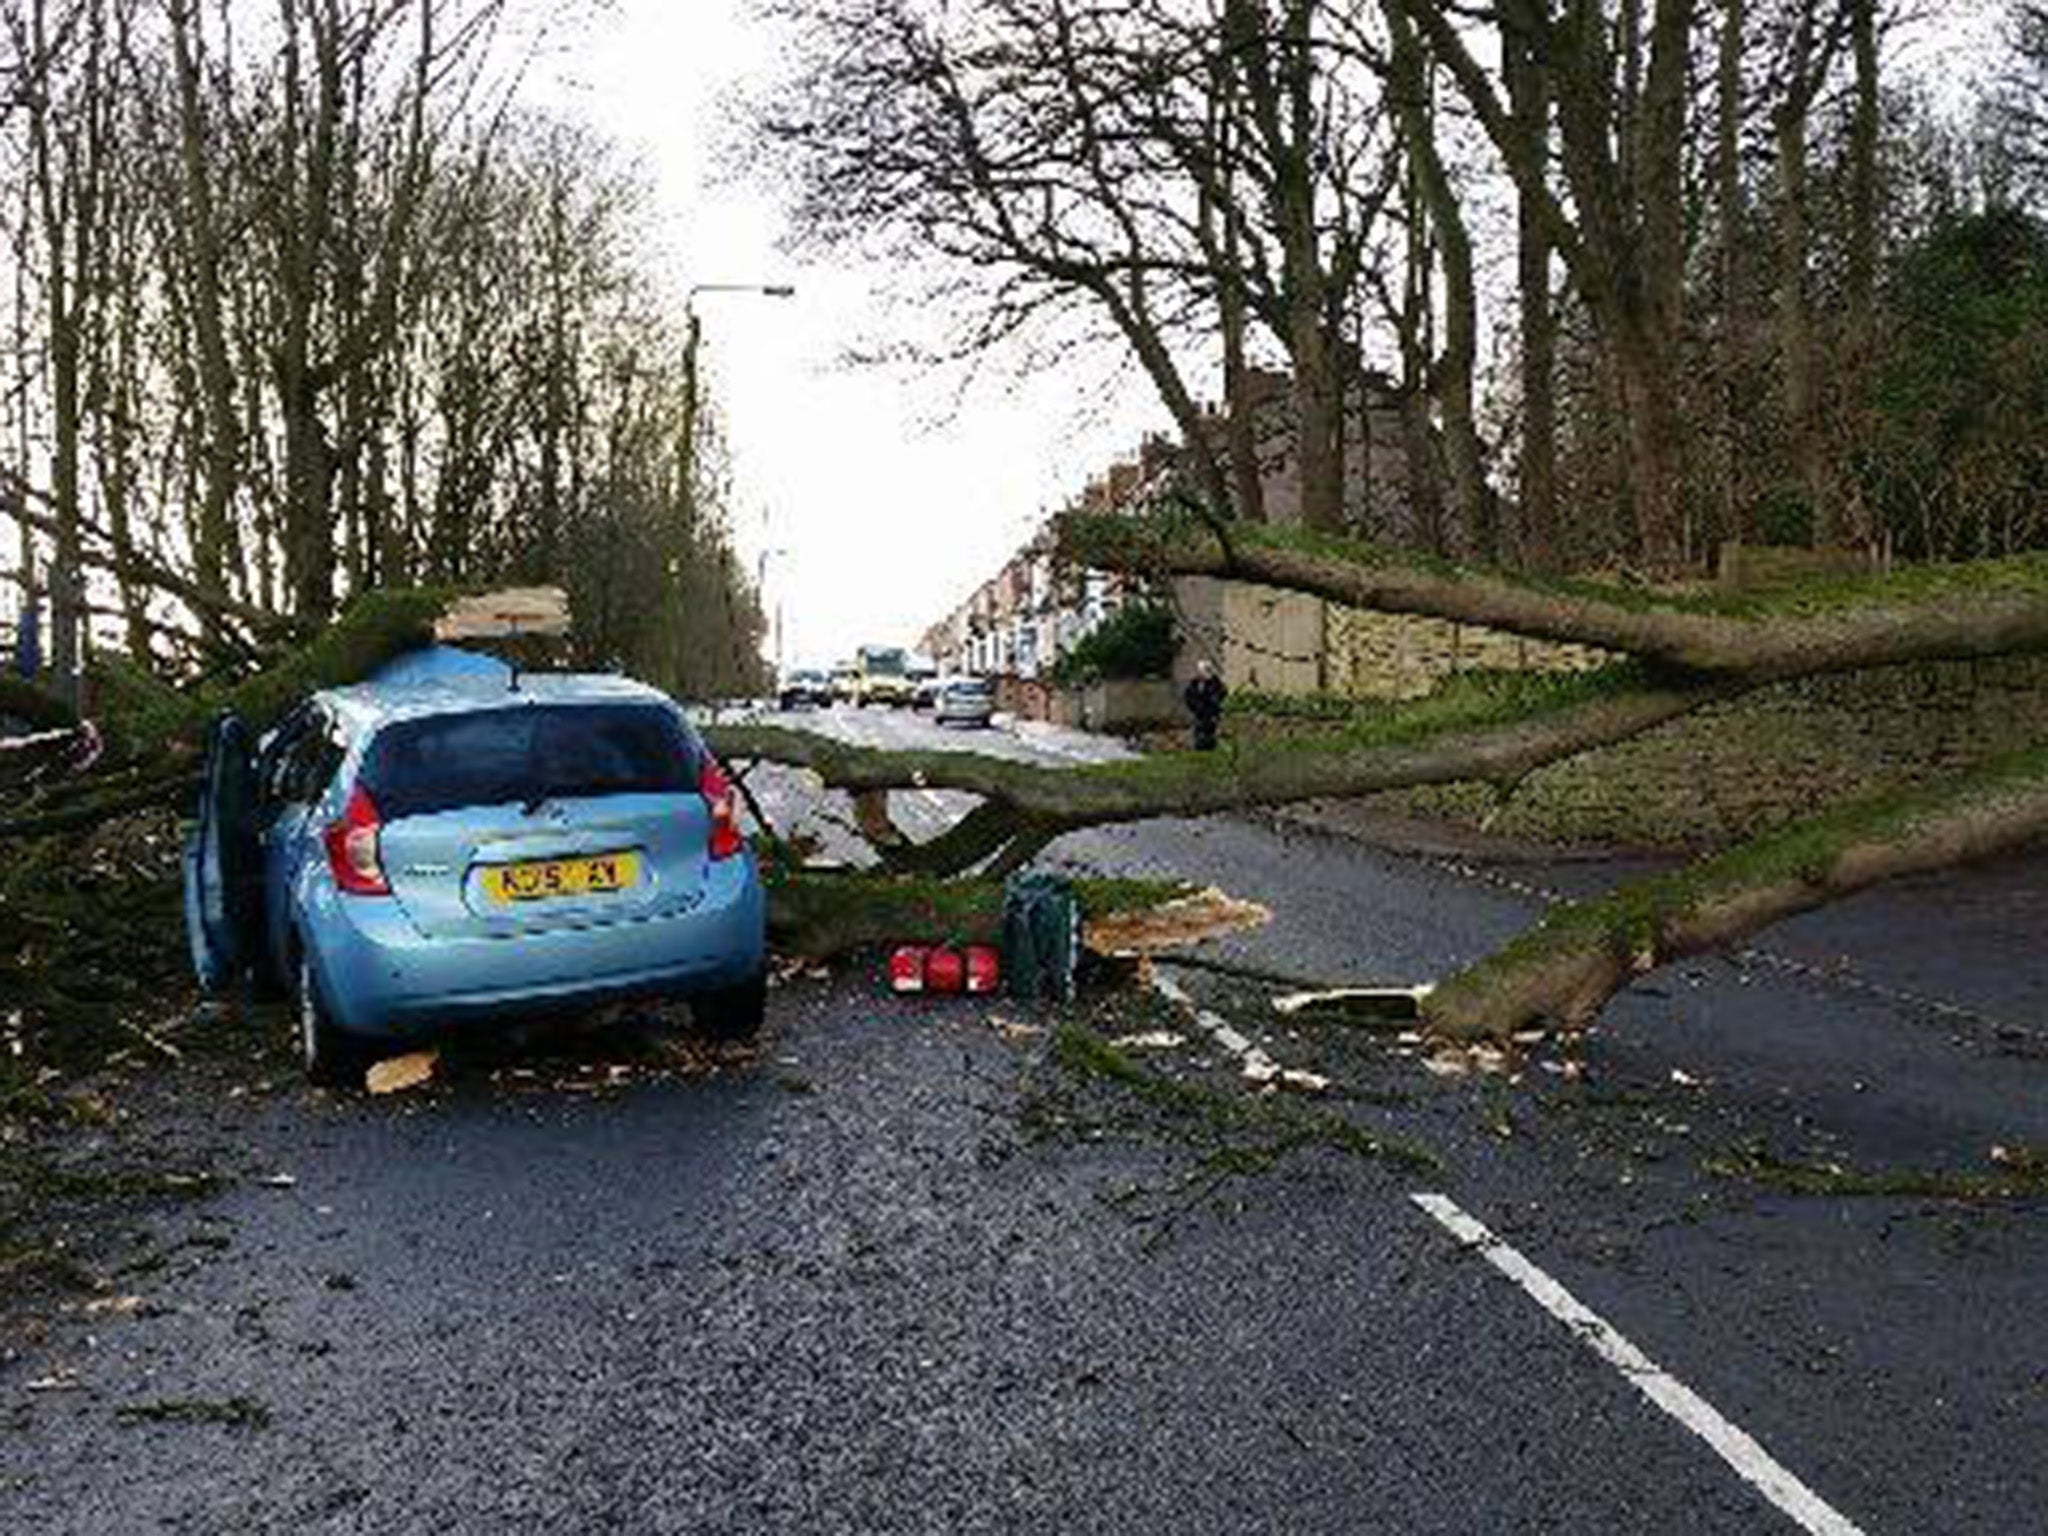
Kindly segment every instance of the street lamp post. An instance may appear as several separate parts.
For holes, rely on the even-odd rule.
[[[783,299],[795,297],[794,285],[785,284],[698,283],[687,289],[685,304],[684,406],[682,457],[683,493],[694,519],[695,505],[695,437],[699,404],[699,351],[701,339],[701,325],[696,306],[697,296],[707,293],[736,293]]]
[[[781,596],[778,592],[773,615],[773,651],[775,670],[779,681],[784,671],[783,637],[783,612]],[[787,546],[761,549],[757,558],[756,596],[765,603],[765,575],[770,558],[787,558],[792,552]]]
[[[700,398],[699,367],[701,325],[695,304],[700,293],[738,293],[774,298],[793,298],[796,288],[787,283],[763,284],[713,282],[690,285],[685,297],[684,399],[680,461],[681,494],[690,530],[693,537],[698,513],[695,482],[696,440]],[[728,621],[737,619],[728,601]]]

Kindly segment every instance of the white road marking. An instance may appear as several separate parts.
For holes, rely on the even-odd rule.
[[[1257,1045],[1218,1014],[1198,1007],[1185,989],[1155,968],[1152,973],[1152,985],[1159,994],[1189,1013],[1200,1027],[1228,1052],[1239,1060],[1242,1074],[1247,1080],[1261,1086],[1278,1083],[1291,1088],[1313,1092],[1326,1089],[1330,1082],[1319,1074],[1282,1067]]]
[[[1442,1194],[1417,1192],[1410,1199],[1467,1247],[1477,1252],[1616,1369],[1656,1405],[1700,1438],[1776,1507],[1812,1536],[1863,1536],[1858,1526],[1831,1507],[1750,1437],[1575,1298],[1564,1287]]]

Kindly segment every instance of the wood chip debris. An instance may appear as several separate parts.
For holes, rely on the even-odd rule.
[[[1323,1075],[1300,1069],[1284,1068],[1261,1052],[1246,1059],[1241,1072],[1246,1080],[1260,1087],[1279,1087],[1307,1093],[1327,1092],[1331,1080]]]
[[[409,1053],[377,1062],[367,1070],[365,1081],[366,1090],[373,1095],[391,1095],[421,1086],[432,1080],[438,1061],[438,1051],[427,1050]]]
[[[1187,1042],[1184,1036],[1170,1031],[1156,1030],[1114,1037],[1109,1043],[1114,1047],[1125,1050],[1163,1050],[1179,1048]]]
[[[1107,914],[1089,921],[1083,927],[1083,944],[1092,952],[1109,958],[1140,958],[1263,926],[1273,918],[1269,908],[1233,898],[1214,886],[1190,896],[1179,898],[1139,911]]]
[[[1479,1044],[1469,1047],[1441,1046],[1423,1059],[1423,1066],[1434,1075],[1450,1078],[1467,1076],[1475,1072],[1487,1075],[1510,1075],[1517,1065],[1513,1054],[1495,1045]]]

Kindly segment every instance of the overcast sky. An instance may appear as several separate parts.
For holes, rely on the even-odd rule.
[[[700,296],[706,364],[726,418],[734,456],[740,543],[751,561],[768,549],[768,603],[782,605],[789,663],[828,662],[864,642],[911,644],[1027,537],[1041,515],[1166,418],[1144,387],[1127,387],[1105,408],[1097,388],[1076,393],[1073,380],[987,381],[955,411],[956,382],[842,364],[843,353],[885,325],[886,272],[799,266],[777,249],[782,226],[774,198],[762,189],[725,184],[716,164],[724,96],[771,69],[774,39],[746,19],[746,0],[618,0],[614,12],[556,50],[544,90],[639,154],[656,187],[663,220],[656,234],[678,302],[690,283],[791,281],[799,291],[793,301],[719,294]]]

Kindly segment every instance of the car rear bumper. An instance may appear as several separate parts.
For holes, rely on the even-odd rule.
[[[337,897],[308,932],[307,947],[330,1017],[351,1034],[386,1038],[410,1036],[435,1027],[494,1022],[639,998],[685,996],[741,983],[758,974],[766,962],[765,895],[748,857],[707,890],[706,900],[687,913],[549,931],[457,939],[423,937],[390,899]]]

